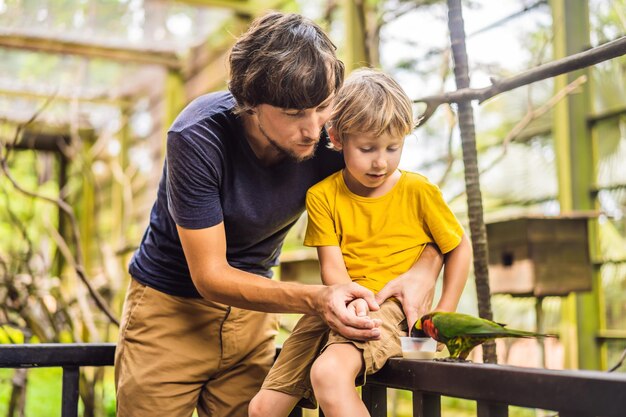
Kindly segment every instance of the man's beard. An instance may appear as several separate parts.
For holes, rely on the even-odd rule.
[[[306,160],[311,159],[315,154],[319,141],[316,141],[312,150],[309,154],[305,155],[300,155],[296,153],[292,150],[282,146],[269,136],[265,131],[260,123],[258,125],[260,131],[268,141],[280,154],[293,160],[297,162],[302,162]]]

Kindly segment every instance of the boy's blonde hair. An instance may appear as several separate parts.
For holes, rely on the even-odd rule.
[[[367,133],[372,134],[376,137],[386,134],[396,137],[404,137],[412,132],[414,126],[412,105],[411,101],[398,83],[389,76],[379,71],[367,68],[354,71],[346,80],[336,96],[333,112],[329,121],[331,126],[334,130],[334,136],[339,142],[343,142],[347,135]]]

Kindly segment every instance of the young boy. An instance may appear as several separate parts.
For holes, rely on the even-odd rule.
[[[411,102],[398,84],[383,73],[368,69],[354,72],[337,95],[329,132],[333,147],[342,151],[346,168],[308,189],[306,203],[309,219],[304,244],[317,247],[324,284],[329,285],[353,281],[375,292],[379,291],[386,283],[409,270],[428,243],[435,243],[446,256],[442,296],[435,310],[452,311],[456,308],[468,275],[471,253],[471,248],[461,226],[444,201],[438,188],[421,175],[398,170],[404,139],[413,129]],[[296,404],[314,408],[317,400],[326,416],[370,416],[355,389],[355,382],[362,384],[365,376],[377,372],[389,358],[402,355],[398,337],[407,335],[407,325],[402,308],[397,300],[391,299],[382,304],[379,311],[368,313],[365,301],[358,298],[349,305],[361,315],[370,314],[372,318],[382,321],[381,328],[382,337],[378,340],[363,342],[349,340],[334,332],[317,316],[303,316],[284,345],[282,351],[259,392],[249,406],[249,416],[287,416]]]

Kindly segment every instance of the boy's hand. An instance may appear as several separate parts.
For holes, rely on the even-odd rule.
[[[379,303],[390,297],[394,297],[401,302],[407,321],[409,331],[418,319],[423,315],[430,311],[434,294],[434,290],[436,279],[427,279],[427,277],[422,277],[414,276],[410,273],[406,273],[389,282],[375,297]]]
[[[358,317],[367,317],[370,310],[368,304],[365,299],[358,298],[349,303],[347,307],[349,311],[351,311]],[[374,318],[372,321],[376,327],[380,327],[382,324],[382,320]]]
[[[358,316],[355,308],[349,308],[350,304],[358,299],[362,300],[367,306],[368,311],[380,309],[378,304],[377,304],[371,291],[355,283],[348,283],[322,287],[319,298],[316,301],[316,309],[318,313],[331,328],[347,338],[357,340],[375,340],[380,338],[380,320],[374,320],[367,316]]]
[[[411,329],[416,320],[431,309],[436,281],[443,265],[443,256],[434,245],[428,244],[424,249],[420,257],[410,270],[386,284],[376,296],[376,301],[380,304],[388,298],[394,297],[401,302],[407,321],[408,328]]]
[[[354,312],[354,315],[355,313],[357,317],[363,317],[368,316],[369,310],[369,308],[367,302],[363,299],[359,298],[352,301],[347,306],[348,310]]]

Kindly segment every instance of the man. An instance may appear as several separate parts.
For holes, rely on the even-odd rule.
[[[366,300],[371,310],[376,310],[380,301],[390,296],[408,300],[412,317],[425,310],[442,261],[434,249],[413,269],[415,274],[399,277],[378,294],[378,302],[369,291],[353,283],[334,286],[309,286],[271,281],[271,268],[276,265],[284,237],[303,211],[306,189],[342,167],[341,156],[326,147],[324,124],[330,115],[334,95],[343,82],[344,66],[336,57],[334,45],[316,24],[298,15],[274,13],[258,19],[233,47],[230,58],[231,76],[229,91],[201,96],[183,110],[168,132],[167,157],[149,225],[130,266],[132,280],[126,298],[116,357],[117,412],[120,417],[190,416],[196,407],[200,416],[246,416],[249,400],[256,394],[273,360],[276,325],[273,312],[318,314],[337,332],[354,339],[367,340],[379,338],[378,322],[348,310],[346,304],[359,297]]]

